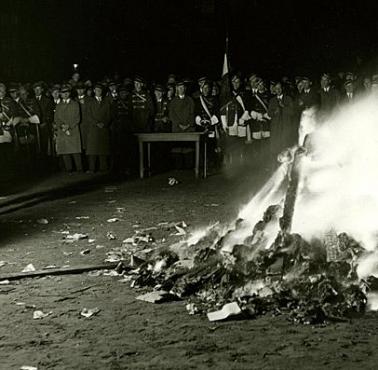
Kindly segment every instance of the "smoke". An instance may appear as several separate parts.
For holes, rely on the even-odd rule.
[[[300,181],[292,228],[292,232],[297,232],[308,239],[333,229],[337,232],[346,232],[368,250],[373,250],[377,246],[378,224],[377,220],[378,210],[378,98],[374,96],[367,96],[354,103],[344,106],[333,115],[322,121],[318,121],[312,116],[313,121],[311,126],[316,128],[309,136],[309,154],[302,159],[300,165]]]

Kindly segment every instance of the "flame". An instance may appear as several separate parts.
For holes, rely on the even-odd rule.
[[[293,232],[299,233],[307,239],[324,233],[331,228],[338,232],[346,232],[368,250],[375,250],[377,243],[378,223],[376,219],[378,212],[378,100],[376,96],[371,95],[362,98],[354,103],[346,105],[331,116],[322,121],[315,122],[316,129],[311,133],[310,145],[311,149],[310,155],[303,159],[300,164],[300,181],[292,228]]]

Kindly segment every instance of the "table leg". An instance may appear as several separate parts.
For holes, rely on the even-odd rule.
[[[143,141],[140,140],[139,143],[139,162],[140,178],[143,179],[144,177],[144,160],[143,145]]]
[[[200,147],[200,142],[198,139],[195,143],[195,177],[198,178],[199,176],[199,165]]]
[[[204,162],[203,167],[204,165],[203,170],[203,178],[206,179],[207,175],[207,142],[205,137],[204,142]]]
[[[147,157],[148,167],[148,176],[152,175],[151,174],[151,144],[149,141],[147,144],[147,155],[148,159]]]

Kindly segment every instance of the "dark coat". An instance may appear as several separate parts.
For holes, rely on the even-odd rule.
[[[58,155],[63,154],[68,154],[81,153],[81,137],[79,128],[80,118],[80,108],[78,103],[70,98],[68,105],[62,101],[56,106],[56,110],[54,116],[54,122],[57,127],[56,134],[56,151]],[[68,132],[65,132],[62,127],[63,123],[69,126]]]
[[[344,93],[340,95],[340,103],[343,104],[354,102],[358,96],[358,92],[357,94],[356,91],[354,91],[351,98],[349,98],[346,92],[342,92]]]
[[[210,116],[206,111],[201,101],[201,94],[195,101],[195,117],[197,129],[200,131],[205,131],[205,129],[212,138],[216,131],[216,130],[220,124],[219,105],[217,98],[213,96],[203,97],[202,98],[210,114]],[[219,122],[215,125],[211,123],[211,117],[216,116]]]
[[[46,125],[50,127],[50,129],[54,118],[54,105],[53,100],[45,96],[41,96],[41,98],[39,101],[37,98],[33,98],[33,105],[35,113],[37,114],[40,120],[41,124],[41,126]]]
[[[137,93],[138,92],[133,91],[131,95],[131,103],[132,125],[132,132],[137,133],[150,132],[154,116],[154,107],[152,99],[149,93],[145,91]]]
[[[172,123],[172,132],[187,132],[194,131],[194,102],[192,98],[188,96],[186,96],[182,99],[178,97],[173,98],[169,105],[169,118]]]
[[[112,118],[112,103],[107,97],[103,97],[101,102],[99,102],[94,98],[89,106],[90,113],[90,124],[88,127],[88,131],[86,145],[86,155],[110,155],[110,126]]]
[[[282,101],[279,101],[278,97],[276,96],[270,99],[268,110],[271,118],[271,134],[270,138],[271,148],[272,155],[278,155],[282,150],[295,144],[297,140],[298,130],[298,121],[296,118],[294,103],[291,97],[284,95]]]
[[[93,101],[94,98],[85,95],[83,99],[80,99],[76,98],[75,100],[79,103],[80,109],[80,118],[81,116],[80,124],[80,128],[82,140],[83,149],[86,150],[87,148],[88,132],[90,127],[92,123],[92,119],[90,106]]]
[[[254,112],[258,113],[262,115],[268,113],[269,99],[268,95],[259,93],[253,93],[251,90],[246,97],[246,108],[252,118]],[[251,118],[248,123],[250,127],[252,133],[266,132],[270,132],[270,120],[267,119],[259,120]]]
[[[313,88],[309,88],[311,89],[307,93],[303,91],[297,95],[297,103],[300,110],[301,111],[303,111],[312,107],[318,107],[319,105],[320,97],[319,99],[319,95]]]
[[[156,98],[154,101],[155,113],[153,129],[154,132],[171,132],[172,130],[171,123],[169,120],[169,114],[168,109],[169,101],[165,98],[163,98],[160,102],[156,101]]]
[[[340,96],[339,92],[336,88],[332,87],[331,86],[328,92],[327,92],[322,89],[320,91],[320,109],[325,113],[331,111],[332,109],[336,108],[340,101]]]

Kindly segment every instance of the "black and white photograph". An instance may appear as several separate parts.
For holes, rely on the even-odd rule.
[[[292,370],[378,369],[378,3],[374,1],[174,0],[0,0],[0,370]]]

